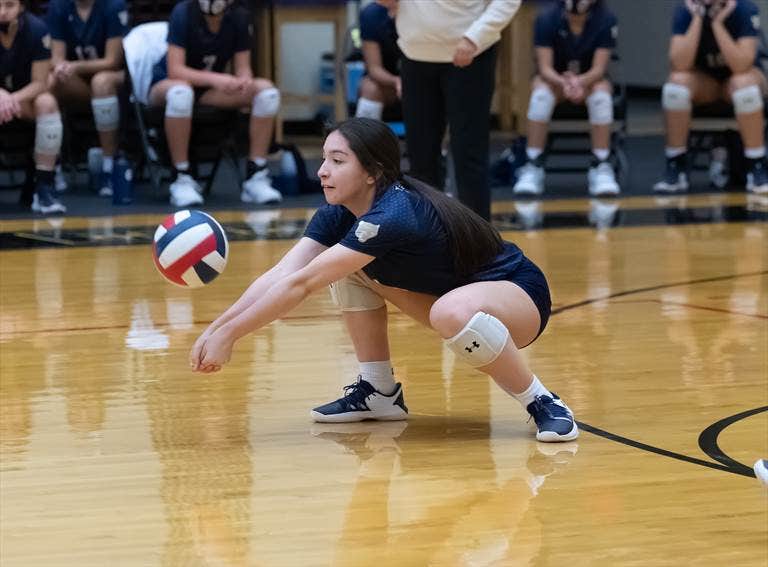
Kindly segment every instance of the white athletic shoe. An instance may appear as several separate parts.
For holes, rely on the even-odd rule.
[[[343,423],[367,420],[396,421],[407,419],[408,411],[403,399],[402,385],[398,382],[394,391],[389,395],[385,395],[377,390],[368,382],[358,376],[358,380],[344,388],[345,395],[337,400],[315,408],[310,412],[314,421],[324,423]]]
[[[763,484],[768,485],[768,460],[764,459],[759,459],[761,460],[756,461],[753,467],[755,474],[757,479],[761,481]]]
[[[614,196],[619,194],[620,188],[615,177],[615,173],[611,164],[606,161],[602,161],[595,166],[590,168],[588,172],[588,183],[589,194],[596,197],[603,196]]]
[[[185,207],[203,204],[204,200],[201,194],[201,188],[193,178],[187,174],[180,173],[175,181],[169,186],[170,196],[170,203],[175,207]]]
[[[544,177],[545,173],[543,167],[539,167],[530,161],[520,168],[519,172],[518,179],[513,188],[514,194],[522,194],[539,195],[543,193],[544,187]]]
[[[242,187],[241,200],[246,203],[266,204],[269,203],[278,203],[282,201],[282,194],[277,190],[272,187],[268,170],[265,168],[255,173],[243,183]]]

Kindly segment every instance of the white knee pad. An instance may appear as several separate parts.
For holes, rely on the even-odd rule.
[[[166,103],[165,116],[175,118],[188,118],[192,116],[194,104],[194,92],[190,85],[178,84],[170,87],[166,94]]]
[[[63,128],[60,113],[54,113],[37,116],[36,122],[35,152],[44,155],[53,156],[58,155],[62,141],[62,134]]]
[[[613,123],[613,98],[609,92],[602,90],[597,90],[590,95],[586,100],[589,116],[589,120],[592,125],[608,125]]]
[[[663,85],[662,94],[662,106],[665,110],[676,111],[691,110],[691,93],[688,87],[674,83],[667,82]]]
[[[372,290],[369,287],[370,278],[361,272],[356,272],[330,285],[330,290],[332,299],[337,306],[343,311],[355,312],[356,311],[368,311],[377,309],[383,307],[385,303],[384,299]]]
[[[384,104],[383,103],[362,97],[358,100],[357,104],[355,116],[358,117],[370,118],[378,120],[382,120]]]
[[[527,119],[538,122],[549,122],[551,118],[555,105],[556,101],[555,97],[551,90],[547,87],[539,86],[533,90],[530,100]]]
[[[761,89],[756,85],[752,85],[735,90],[732,95],[735,114],[746,114],[758,112],[763,109],[764,104]]]
[[[110,96],[108,97],[92,98],[91,103],[96,129],[100,132],[117,130],[119,123],[119,104],[117,96]]]
[[[445,341],[446,345],[456,354],[465,360],[473,367],[481,367],[492,363],[501,353],[509,336],[509,331],[501,321],[495,317],[483,312],[478,312],[470,320],[462,330],[453,337]]]
[[[281,98],[280,97],[280,92],[276,87],[272,87],[261,90],[254,96],[252,104],[252,116],[257,117],[270,117],[276,115],[280,107]]]

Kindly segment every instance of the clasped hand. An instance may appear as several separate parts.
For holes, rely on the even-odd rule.
[[[189,363],[193,371],[204,373],[212,373],[221,370],[223,365],[229,362],[234,344],[234,339],[230,337],[228,333],[220,329],[217,329],[212,331],[206,330],[195,342],[189,356]]]

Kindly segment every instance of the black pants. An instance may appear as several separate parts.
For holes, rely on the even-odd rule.
[[[458,200],[485,218],[490,219],[489,151],[490,121],[490,107],[495,84],[496,45],[474,59],[469,67],[459,68],[450,63],[434,63],[414,61],[403,56],[401,71],[403,90],[403,113],[406,131],[406,140],[412,175],[438,188],[442,188],[441,161],[441,144],[447,123],[450,134],[450,148],[454,160]]]

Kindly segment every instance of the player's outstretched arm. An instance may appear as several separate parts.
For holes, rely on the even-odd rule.
[[[234,342],[240,338],[268,324],[286,314],[301,303],[310,294],[361,269],[373,260],[372,256],[357,252],[338,244],[321,253],[304,267],[294,272],[275,276],[275,281],[245,309],[215,330],[199,346],[197,342],[190,355],[190,364],[194,370],[206,372],[217,371],[229,360]]]

